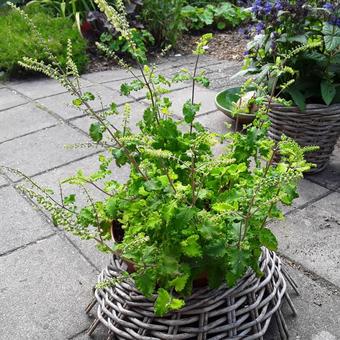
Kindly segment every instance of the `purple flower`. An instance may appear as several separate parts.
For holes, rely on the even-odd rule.
[[[266,15],[270,14],[271,10],[272,10],[272,7],[270,3],[268,2],[267,2],[264,7],[264,11]]]
[[[280,0],[279,0],[275,3],[274,8],[279,11],[283,9],[283,6]]]
[[[252,12],[256,14],[262,9],[262,0],[256,0],[253,5],[251,9]]]
[[[261,22],[257,24],[255,28],[256,32],[256,33],[260,33],[265,27],[264,23]]]
[[[330,21],[329,19],[329,24],[338,26],[339,28],[340,26],[340,18],[335,16],[331,16]]]
[[[324,4],[323,8],[327,10],[332,11],[334,10],[334,6],[330,3],[325,3],[327,4]]]
[[[248,51],[244,51],[243,55],[246,56],[250,55],[249,54],[249,51],[247,50]]]

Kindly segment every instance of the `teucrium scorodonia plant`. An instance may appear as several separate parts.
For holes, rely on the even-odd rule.
[[[101,250],[115,252],[134,264],[136,271],[130,274],[139,290],[148,297],[158,293],[155,303],[156,314],[163,315],[184,305],[184,297],[191,293],[194,279],[206,274],[210,287],[216,287],[225,282],[231,286],[251,267],[257,274],[261,275],[258,263],[262,245],[272,250],[277,250],[277,240],[265,223],[270,218],[282,218],[278,203],[290,204],[297,195],[296,186],[304,171],[311,167],[304,161],[304,154],[309,148],[300,148],[294,141],[284,138],[277,144],[266,137],[268,125],[265,116],[266,107],[260,109],[254,125],[248,127],[244,134],[238,133],[217,134],[205,129],[196,119],[201,107],[193,89],[192,96],[184,103],[182,112],[175,112],[180,119],[175,119],[167,93],[172,82],[187,80],[208,84],[203,72],[197,72],[197,62],[193,75],[185,69],[170,78],[156,73],[155,66],[140,65],[139,71],[132,71],[135,78],[131,83],[122,85],[122,93],[127,94],[134,90],[147,89],[150,104],[145,110],[137,132],[132,132],[128,117],[134,114],[127,105],[123,108],[121,129],[114,122],[122,109],[113,103],[107,110],[96,112],[90,107],[95,95],[83,91],[79,86],[79,77],[71,59],[69,46],[68,71],[64,74],[51,58],[51,65],[45,65],[27,57],[21,65],[34,70],[41,71],[62,83],[75,97],[73,103],[95,121],[88,130],[94,144],[106,149],[99,157],[99,170],[87,176],[82,170],[64,181],[82,187],[88,194],[87,186],[96,187],[105,198],[97,201],[88,195],[88,206],[78,207],[76,194],[63,197],[59,202],[51,191],[41,188],[38,184],[27,178],[31,186],[20,186],[23,191],[51,213],[54,223],[85,239],[96,239]],[[99,6],[128,40],[129,29],[119,6],[114,10],[101,0]],[[118,183],[112,179],[112,161],[119,167],[129,164],[130,174],[126,183]],[[124,235],[122,242],[112,245],[109,241],[112,222],[123,227]],[[210,35],[204,35],[194,52],[198,60],[208,42]],[[226,142],[223,154],[213,156],[213,146]],[[274,159],[279,154],[280,162],[274,165]]]

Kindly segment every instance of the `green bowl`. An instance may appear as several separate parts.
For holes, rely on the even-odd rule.
[[[250,124],[255,118],[255,114],[244,113],[240,113],[235,116],[234,117],[231,113],[232,105],[240,99],[240,87],[233,87],[235,88],[230,88],[222,91],[217,94],[215,98],[215,104],[217,108],[218,109],[233,120],[238,120],[239,123],[244,124]]]

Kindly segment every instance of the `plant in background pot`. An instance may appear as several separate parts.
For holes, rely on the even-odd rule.
[[[259,82],[264,82],[270,89],[274,87],[276,96],[280,91],[280,97],[286,100],[286,106],[281,103],[273,102],[269,114],[272,123],[269,132],[271,137],[278,141],[282,133],[295,139],[301,145],[319,144],[320,150],[310,154],[307,159],[317,164],[315,171],[321,171],[326,166],[340,132],[340,5],[333,4],[322,1],[290,0],[278,0],[274,2],[261,0],[255,0],[252,9],[256,23],[255,29],[257,34],[249,44],[248,56],[245,60],[243,74],[255,76]],[[290,84],[283,88],[282,84]]]
[[[235,127],[237,131],[239,124],[247,124],[252,123],[256,116],[256,113],[259,107],[265,102],[266,98],[262,89],[250,78],[240,87],[229,88],[222,91],[217,94],[215,98],[215,103],[216,107],[230,118],[235,119],[236,122]]]
[[[51,65],[47,65],[34,59],[25,58],[21,65],[43,73],[57,80],[75,96],[73,104],[94,120],[88,130],[94,145],[106,149],[99,157],[99,170],[89,175],[85,168],[64,181],[80,187],[85,193],[89,204],[80,207],[75,193],[58,200],[51,191],[26,178],[30,186],[20,186],[24,193],[50,213],[55,224],[84,239],[96,239],[100,250],[114,253],[113,263],[100,275],[95,297],[99,302],[98,317],[109,329],[123,338],[127,336],[138,339],[165,339],[172,333],[174,338],[189,338],[252,334],[263,335],[273,313],[278,311],[285,292],[285,285],[279,260],[273,251],[277,250],[277,240],[266,224],[268,218],[281,218],[282,214],[278,207],[279,203],[290,205],[297,195],[296,186],[302,174],[312,166],[304,160],[304,154],[313,148],[301,148],[293,140],[284,137],[277,143],[266,137],[268,126],[265,107],[259,108],[258,117],[245,134],[236,133],[218,134],[209,132],[195,119],[201,107],[195,96],[195,86],[197,82],[207,83],[203,73],[183,71],[170,78],[157,74],[154,66],[140,65],[139,71],[130,69],[135,78],[130,84],[123,84],[121,90],[125,94],[144,88],[148,90],[149,105],[145,110],[137,130],[130,127],[129,118],[133,113],[127,104],[122,111],[113,102],[108,110],[97,112],[90,107],[95,96],[79,88],[79,75],[71,57],[72,46],[68,44],[67,73],[60,70],[53,55],[49,53]],[[191,78],[193,85],[192,97],[184,103],[180,119],[175,119],[167,93],[171,83]],[[119,32],[134,46],[123,10],[119,11],[98,0],[99,6]],[[118,168],[127,165],[131,168],[128,180],[122,184],[112,179],[112,161]],[[198,62],[211,35],[205,35],[198,44],[195,53]],[[228,141],[223,154],[213,155],[213,146]],[[93,186],[103,195],[102,199],[93,199],[89,193],[87,186]],[[277,165],[272,162],[278,153],[281,159]],[[110,243],[112,228],[116,243]],[[21,175],[18,170],[1,168]]]

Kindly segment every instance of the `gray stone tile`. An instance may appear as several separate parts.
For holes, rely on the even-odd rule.
[[[298,189],[299,197],[292,202],[294,203],[290,206],[283,206],[283,212],[286,212],[285,213],[303,205],[321,196],[326,194],[329,190],[323,187],[309,181],[305,179],[302,179],[299,184]]]
[[[57,114],[64,119],[68,119],[76,117],[85,115],[85,113],[80,109],[74,106],[71,102],[76,98],[68,93],[61,94],[45,98],[39,100],[39,103],[46,107],[48,110]],[[123,97],[116,91],[110,89],[101,85],[97,85],[83,88],[84,92],[87,91],[93,93],[96,97],[95,101],[90,102],[91,107],[96,111],[104,110],[102,108],[107,108],[113,101],[118,105],[120,105],[133,100],[131,98]]]
[[[64,166],[44,174],[34,177],[34,179],[40,186],[51,188],[55,193],[54,197],[60,202],[59,187],[58,183],[66,178],[74,175],[78,170],[82,169],[85,175],[89,175],[99,169],[98,155],[95,155]],[[109,263],[109,255],[101,252],[96,248],[96,242],[92,240],[82,240],[72,235],[68,234],[68,237],[99,270]],[[64,196],[74,193],[76,194],[77,204],[78,206],[82,207],[90,204],[83,190],[73,185],[63,183],[62,188]],[[128,179],[129,173],[129,168],[126,166],[120,168],[113,164],[111,165],[112,175],[107,179],[113,179],[123,183]],[[95,188],[89,183],[86,187],[93,201],[102,200],[108,197],[106,195]],[[102,181],[98,181],[96,184],[102,188]]]
[[[195,96],[195,103],[201,103],[201,108],[198,114],[201,115],[215,110],[214,97],[215,99],[216,92],[196,85]],[[190,87],[175,91],[165,95],[164,96],[169,98],[173,102],[171,110],[174,114],[178,116],[183,116],[182,110],[183,106],[186,101],[191,99],[191,93],[192,89]]]
[[[215,112],[207,113],[209,114],[199,116],[196,120],[209,129],[214,132],[221,133],[221,134],[225,133],[231,129],[233,122],[230,118],[221,112],[219,111],[213,111]]]
[[[23,82],[14,82],[8,83],[8,86],[17,91],[32,99],[36,99],[53,95],[66,92],[68,91],[55,80],[46,78],[33,79]],[[87,86],[92,85],[88,81],[82,80],[81,83],[82,86]]]
[[[94,150],[82,149],[65,149],[65,145],[88,142],[89,140],[84,136],[70,127],[65,125],[59,125],[54,127],[41,130],[33,134],[28,135],[0,144],[1,164],[21,170],[24,173],[29,176],[39,173],[90,154]],[[10,177],[15,178],[12,173]]]
[[[92,82],[95,83],[102,83],[109,82],[117,80],[131,78],[131,73],[126,71],[125,69],[119,68],[114,68],[114,69],[103,71],[85,74],[81,76],[82,78]],[[132,69],[134,73],[139,73],[139,71],[135,69]]]
[[[74,248],[57,236],[52,237],[0,258],[0,289],[1,293],[0,300],[2,313],[0,313],[1,335],[2,339],[51,339],[56,340],[65,339],[84,330],[90,323],[88,318],[84,312],[84,308],[89,302],[92,296],[91,289],[96,280],[96,272]]]
[[[143,103],[131,103],[131,115],[129,127],[134,131],[138,131],[138,127],[135,125],[143,118],[143,114],[146,107]],[[95,122],[95,120],[89,117],[82,117],[84,118],[79,118],[72,120],[72,124],[79,128],[85,132],[88,133],[91,123]],[[107,118],[112,123],[113,123],[116,128],[121,129],[123,126],[123,118],[122,114],[118,115],[114,115]],[[118,109],[120,112],[124,112],[122,107]]]
[[[96,86],[91,86],[86,88],[86,91],[88,91],[92,93],[96,96],[96,100],[92,102],[91,101],[91,105],[96,111],[101,110],[105,108],[108,108],[111,103],[113,102],[119,105],[132,101],[132,99],[125,96],[123,96],[117,91],[113,90],[101,85],[94,85]]]
[[[71,338],[73,340],[90,340],[88,339],[95,340],[106,340],[108,337],[108,331],[106,327],[102,324],[99,324],[98,326],[90,338],[85,332],[77,335],[76,336]],[[92,317],[89,320],[92,322],[94,319],[96,310],[94,308],[93,311],[91,314]],[[325,339],[323,340],[328,340],[326,339]]]
[[[54,125],[59,122],[45,111],[41,110],[38,106],[31,103],[29,103],[17,107],[0,112],[0,124],[1,128],[0,135],[0,142],[25,134],[50,126]]]
[[[336,285],[340,286],[340,273],[339,269],[340,261],[340,212],[339,207],[340,197],[340,193],[334,193],[300,210],[298,210],[287,216],[286,220],[277,222],[270,223],[270,227],[278,237],[280,250],[284,255],[301,264],[306,268],[329,280]]]
[[[311,175],[307,175],[306,178],[327,188],[332,189],[338,189],[340,192],[340,140],[339,140],[335,147],[334,151],[330,159],[330,163],[325,170],[317,174]]]
[[[0,173],[0,187],[5,185],[9,183],[7,181]]]
[[[30,204],[26,201],[11,187],[6,187],[1,189],[0,190],[0,209],[1,213],[0,222],[1,226],[0,231],[0,254],[4,253],[51,234],[55,231],[43,220]]]
[[[9,108],[20,105],[27,102],[28,100],[18,94],[14,91],[12,91],[6,88],[2,88],[1,90],[0,88],[0,110],[8,109]]]
[[[295,294],[288,283],[287,288],[297,311],[297,317],[293,316],[286,301],[283,306],[283,312],[290,335],[290,339],[311,340],[336,340],[340,338],[340,324],[337,316],[340,315],[340,299],[339,292],[333,292],[326,287],[315,281],[298,270],[286,265],[289,273],[299,286],[300,297]],[[264,340],[275,340],[280,339],[277,333],[270,330]]]
[[[87,176],[96,171],[99,170],[100,163],[98,159],[99,155],[94,155],[66,165],[43,174],[34,177],[34,180],[40,185],[53,190],[55,199],[60,200],[60,192],[59,183],[68,178],[76,174],[77,170],[83,170],[84,174]],[[64,197],[75,192],[80,207],[84,206],[89,204],[87,197],[83,190],[74,185],[65,183],[61,184]],[[108,179],[113,179],[123,183],[128,179],[129,173],[129,168],[126,166],[118,168],[113,162],[110,168],[112,173]],[[91,197],[95,201],[107,198],[107,195],[106,195],[89,183],[86,188]],[[99,181],[95,183],[101,188],[103,187],[103,181]]]
[[[114,81],[112,82],[105,83],[105,86],[115,90],[119,92],[122,84],[131,82],[133,79],[132,77],[131,79]],[[172,91],[185,88],[190,87],[192,83],[190,82],[182,82],[178,83],[174,83],[171,87],[163,86],[166,90]],[[145,88],[138,91],[135,91],[130,93],[130,97],[135,98],[133,99],[140,100],[146,98],[147,92],[149,91]]]
[[[40,99],[38,99],[38,103],[44,107],[51,112],[55,113],[64,119],[67,119],[79,116],[84,115],[83,111],[78,108],[72,105],[72,101],[75,97],[72,96],[68,93],[64,93]]]

